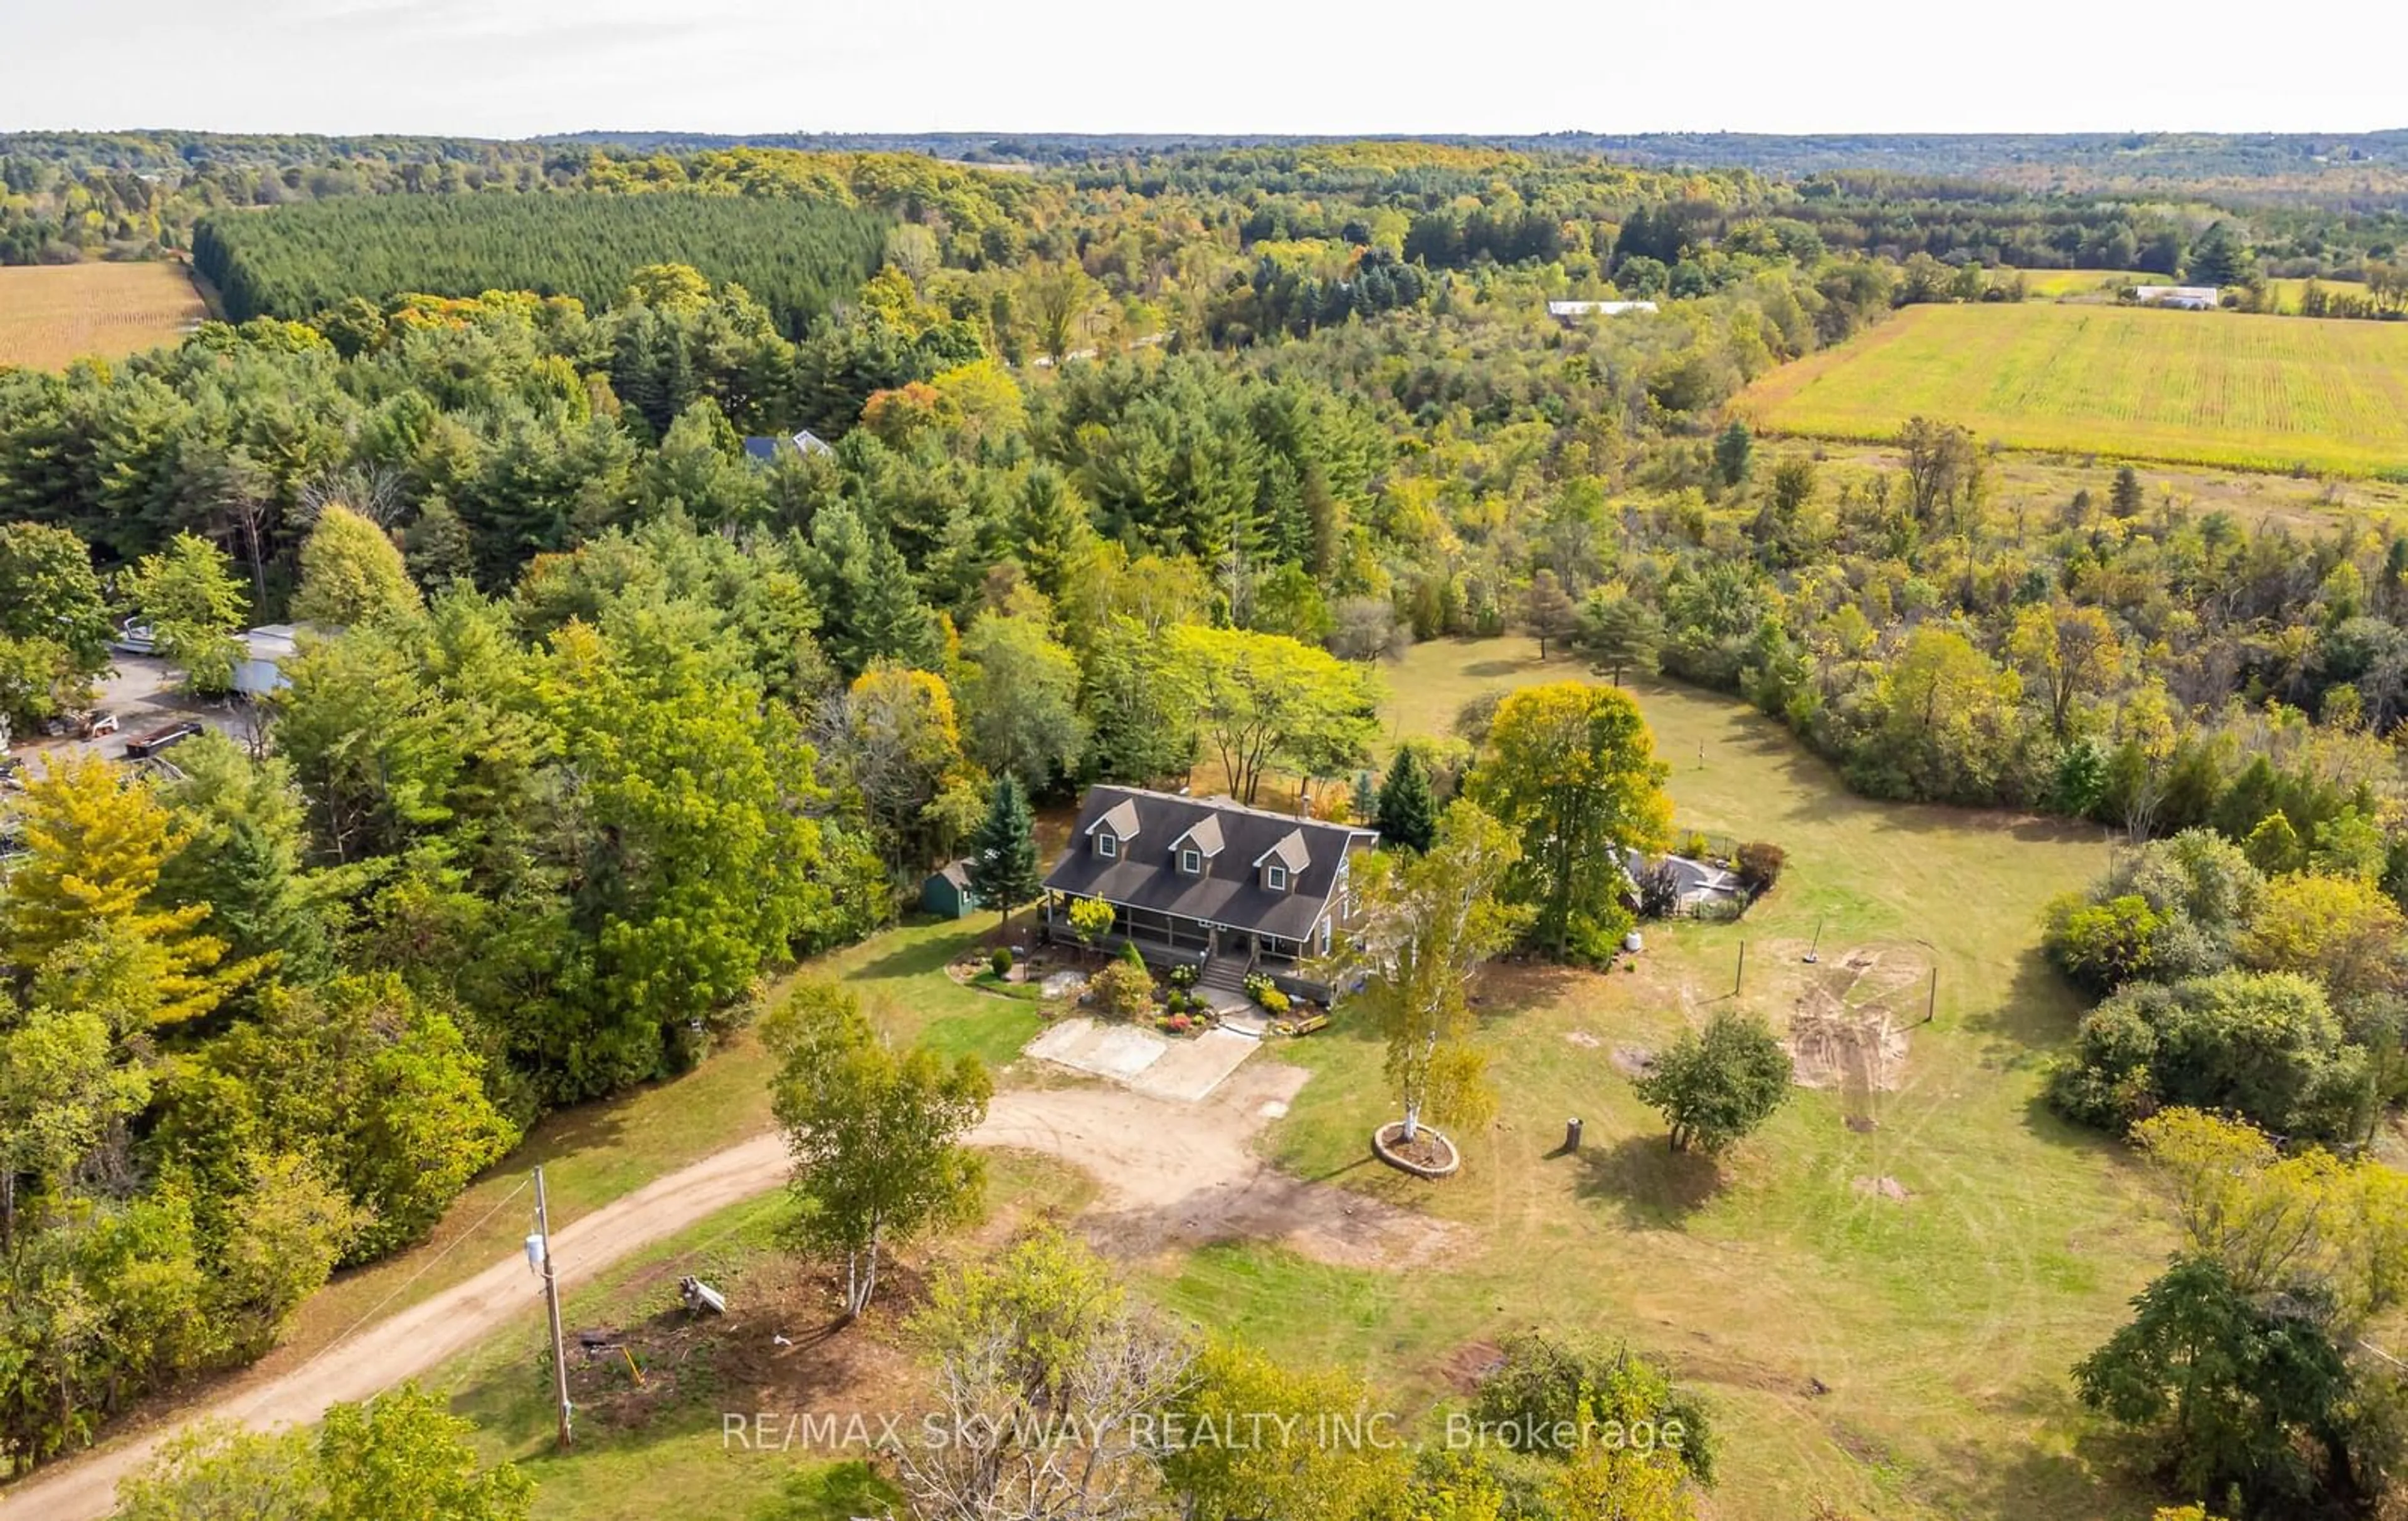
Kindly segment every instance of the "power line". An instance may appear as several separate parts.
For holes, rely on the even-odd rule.
[[[521,1184],[499,1200],[478,1220],[435,1254],[416,1270],[327,1344],[306,1359],[282,1379],[269,1383],[242,1410],[246,1418],[273,1394],[276,1384],[297,1376],[349,1340],[428,1271],[471,1237],[531,1185],[533,1180],[523,1180]]]

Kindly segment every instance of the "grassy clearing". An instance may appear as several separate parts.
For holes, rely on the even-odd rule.
[[[1740,926],[1653,926],[1636,974],[1502,969],[1487,989],[1489,1050],[1501,1109],[1497,1126],[1466,1141],[1467,1176],[1439,1188],[1411,1185],[1363,1162],[1365,1134],[1389,1109],[1377,1042],[1344,1026],[1283,1050],[1317,1072],[1274,1136],[1282,1159],[1299,1171],[1421,1205],[1478,1229],[1486,1249],[1446,1271],[1391,1278],[1332,1269],[1239,1243],[1197,1255],[1166,1283],[1175,1302],[1293,1350],[1354,1364],[1420,1399],[1442,1394],[1460,1349],[1526,1325],[1578,1328],[1661,1351],[1718,1399],[1732,1448],[1718,1516],[1796,1516],[1813,1494],[1886,1516],[2120,1515],[2136,1511],[2081,1455],[2065,1370],[2114,1327],[2167,1244],[2133,1170],[2114,1148],[2057,1124],[2037,1104],[2042,1062],[2071,1028],[2079,1005],[2041,961],[2034,921],[2045,899],[2094,874],[2104,858],[2096,836],[2034,820],[1858,800],[1775,725],[1741,706],[1681,688],[1640,686],[1683,825],[1781,842],[1791,854],[1784,883]],[[1921,1019],[1926,969],[1938,969],[1937,1023],[1914,1029],[1892,1091],[1806,1092],[1721,1168],[1673,1156],[1615,1064],[1729,999],[1742,940],[1750,946],[1743,1005],[1784,1015],[1810,975],[1799,958],[1819,928],[1826,965],[1861,948],[1903,974],[1889,1002],[1900,1024]],[[1540,663],[1528,640],[1418,647],[1393,675],[1396,733],[1429,732],[1480,691],[1584,674],[1572,662]],[[1555,1155],[1568,1115],[1585,1120],[1584,1152]],[[1885,1177],[1910,1191],[1903,1203],[1867,1190]]]
[[[80,356],[114,359],[179,341],[206,314],[201,298],[182,266],[169,263],[99,263],[0,268],[0,365],[57,370]]]
[[[1743,393],[1738,408],[1770,432],[1860,439],[1890,438],[1913,415],[1956,422],[2011,448],[2089,452],[2258,470],[2366,475],[2408,468],[2408,328],[2398,324],[2028,303],[2018,306],[1928,306],[1908,309],[1856,340],[1781,368]]]
[[[2137,467],[2150,510],[2166,502],[2190,513],[2228,512],[2246,524],[2276,524],[2302,532],[2321,532],[2346,525],[2384,529],[2386,518],[2408,513],[2408,483],[2333,477],[2311,479],[2143,462]],[[2029,533],[2039,535],[2052,530],[2077,492],[2086,491],[2095,504],[2106,501],[2118,467],[2116,461],[2086,453],[2007,452],[1993,457],[1985,505],[1994,521],[2024,521]],[[1904,458],[1893,445],[1816,440],[1807,446],[1818,461],[1847,467],[1901,470]]]

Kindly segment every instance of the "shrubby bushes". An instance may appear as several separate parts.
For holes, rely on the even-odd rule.
[[[2121,1129],[2169,1106],[2229,1110],[2280,1134],[2335,1142],[2361,1140],[2373,1110],[2395,1087],[2400,1040],[2396,998],[2408,960],[2407,923],[2388,898],[2365,882],[2303,872],[2266,879],[2241,846],[2199,828],[2127,852],[2086,897],[2063,898],[2050,909],[2044,938],[2050,955],[2079,985],[2111,996],[2085,1017],[2050,1085],[2051,1103],[2080,1122]]]
[[[2050,1087],[2050,1101],[2071,1119],[2118,1130],[2170,1105],[2237,1112],[2277,1133],[2309,1140],[2347,1141],[2362,1136],[2372,1097],[2368,1053],[2347,1040],[2321,987],[2295,974],[2231,970],[2170,983],[2131,983],[2086,1015]]]

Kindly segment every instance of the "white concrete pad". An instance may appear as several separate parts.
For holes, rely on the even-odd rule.
[[[1155,1033],[1129,1026],[1099,1024],[1086,1017],[1065,1019],[1043,1032],[1026,1048],[1029,1055],[1115,1081],[1125,1082],[1159,1059],[1170,1042]]]
[[[1128,1083],[1137,1091],[1190,1102],[1203,1099],[1261,1046],[1258,1040],[1231,1031],[1214,1028],[1190,1040],[1172,1040],[1160,1058]]]
[[[1192,1039],[1173,1039],[1133,1026],[1103,1024],[1082,1017],[1062,1020],[1043,1032],[1025,1048],[1027,1055],[1110,1080],[1148,1095],[1192,1102],[1206,1098],[1260,1045],[1256,1040],[1230,1031],[1212,1029]]]

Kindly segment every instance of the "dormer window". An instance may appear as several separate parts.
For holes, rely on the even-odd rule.
[[[1286,893],[1293,876],[1310,867],[1311,859],[1301,830],[1292,829],[1255,859],[1254,865],[1262,871],[1262,884],[1265,890],[1274,893]]]
[[[1200,874],[1202,858],[1197,850],[1191,847],[1182,849],[1179,854],[1179,868],[1183,874],[1194,875]]]
[[[1139,835],[1140,821],[1135,800],[1124,796],[1118,803],[1104,811],[1088,825],[1086,831],[1094,840],[1095,854],[1103,859],[1116,859],[1121,855],[1123,845]]]

